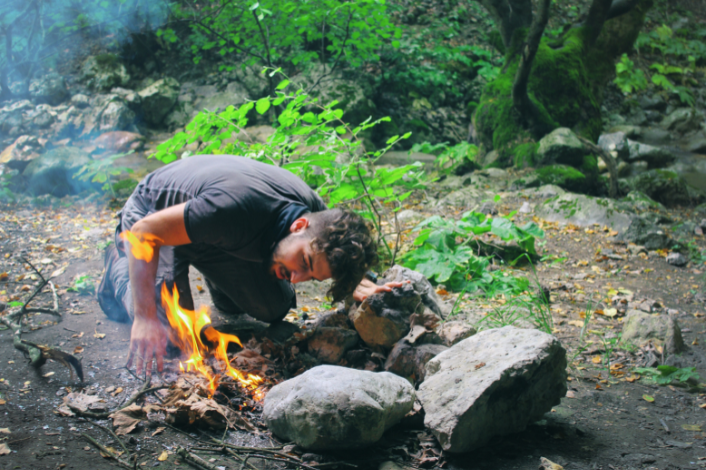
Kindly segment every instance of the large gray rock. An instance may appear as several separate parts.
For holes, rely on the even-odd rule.
[[[615,152],[614,156],[623,159],[627,158],[629,154],[628,142],[627,135],[623,132],[613,132],[615,133],[604,134],[599,137],[598,146],[607,152]]]
[[[112,54],[100,54],[102,55],[90,56],[84,61],[81,71],[82,78],[90,89],[101,92],[108,91],[115,87],[121,87],[127,85],[130,80],[130,76],[118,57]]]
[[[463,340],[475,335],[477,331],[469,322],[456,320],[454,321],[448,321],[440,324],[436,330],[436,332],[442,341],[447,346],[452,346]]]
[[[692,197],[687,184],[683,177],[675,172],[664,170],[651,170],[639,175],[626,179],[624,183],[625,189],[638,190],[666,206],[687,205],[693,202]]]
[[[118,130],[124,130],[130,127],[135,118],[135,114],[123,100],[119,99],[115,99],[108,102],[101,110],[98,122],[98,129],[101,132],[106,132]]]
[[[439,344],[410,344],[406,339],[402,339],[397,343],[389,354],[385,363],[384,369],[408,380],[412,383],[418,383],[424,380],[425,374],[425,365],[434,357],[449,348]]]
[[[138,93],[141,99],[144,116],[146,122],[153,125],[159,125],[168,114],[174,106],[179,95],[180,87],[178,81],[170,77],[166,77],[155,82]]]
[[[670,151],[663,148],[637,142],[628,139],[628,153],[627,160],[632,163],[642,161],[646,162],[650,168],[659,168],[667,166],[677,159]]]
[[[665,248],[673,244],[665,231],[653,223],[643,217],[633,217],[628,228],[618,235],[617,239],[637,245],[643,246],[648,250],[656,250]]]
[[[264,400],[263,417],[269,429],[280,438],[293,442],[306,449],[316,450],[354,448],[366,446],[377,442],[386,430],[395,424],[412,409],[415,397],[414,388],[404,379],[388,372],[377,373],[334,366],[318,366],[297,377],[278,384],[270,390]]]
[[[583,227],[595,224],[605,225],[620,232],[625,230],[630,226],[633,215],[621,212],[614,200],[567,193],[548,200],[536,207],[535,212],[538,216],[548,221],[570,223]]]
[[[701,131],[694,134],[686,140],[683,144],[683,148],[689,152],[701,154],[706,154],[706,131]]]
[[[667,351],[673,354],[677,354],[682,352],[686,349],[681,334],[681,330],[675,318],[665,314],[655,314],[647,313],[637,310],[629,310],[624,320],[621,342],[641,346],[650,341],[654,341],[659,343],[664,346]]]
[[[23,172],[23,176],[27,181],[27,189],[35,195],[50,194],[57,197],[62,197],[68,194],[75,194],[90,187],[90,183],[84,182],[72,177],[84,166],[91,162],[89,155],[80,149],[72,147],[61,147],[49,151],[32,161]]]
[[[529,424],[539,419],[566,394],[566,352],[557,339],[543,332],[506,326],[502,328],[483,331],[441,353],[427,363],[425,380],[419,387],[418,396],[425,411],[425,424],[437,438],[443,449],[453,453],[467,452],[488,442],[494,437],[522,431]]]
[[[202,98],[197,103],[196,110],[201,111],[199,110],[207,109],[214,112],[219,111],[223,111],[229,106],[238,107],[248,101],[249,95],[245,88],[237,82],[232,82],[227,85],[225,90],[221,92],[216,92],[208,94]]]
[[[660,126],[667,130],[685,133],[699,128],[699,124],[703,121],[703,116],[701,113],[690,107],[685,107],[676,109],[662,120]]]
[[[44,103],[56,106],[63,102],[68,96],[68,91],[63,77],[56,73],[50,73],[37,80],[33,80],[30,84],[29,91],[31,96],[35,103],[42,104]]]
[[[580,167],[583,162],[583,157],[590,153],[570,128],[558,128],[540,140],[537,152],[538,159],[542,166],[556,163],[568,165],[576,167]]]

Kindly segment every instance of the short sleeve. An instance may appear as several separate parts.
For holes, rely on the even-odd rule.
[[[187,202],[184,210],[185,228],[192,243],[202,243],[224,248],[232,248],[244,244],[247,237],[243,230],[244,227],[248,227],[248,212],[238,200],[220,190],[212,189],[200,194]]]

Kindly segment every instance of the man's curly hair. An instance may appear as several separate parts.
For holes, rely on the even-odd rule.
[[[354,212],[334,209],[308,214],[312,239],[311,244],[315,251],[325,253],[334,281],[327,294],[334,302],[340,301],[353,292],[368,270],[378,262],[377,246],[371,234],[369,226],[363,218]]]

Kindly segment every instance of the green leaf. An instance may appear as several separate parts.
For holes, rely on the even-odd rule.
[[[260,6],[259,2],[257,2],[253,4],[249,9],[251,11],[252,11],[258,8],[259,4]]]
[[[276,90],[281,90],[285,88],[289,85],[290,81],[285,79],[285,80],[282,81],[277,85]]]
[[[257,101],[255,106],[258,113],[262,115],[268,111],[271,105],[270,102],[269,98],[265,97]]]

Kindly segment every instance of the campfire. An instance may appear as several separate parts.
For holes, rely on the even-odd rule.
[[[230,377],[251,393],[254,399],[259,401],[264,398],[264,392],[258,388],[263,382],[263,378],[257,375],[246,373],[232,367],[227,354],[228,346],[232,343],[243,346],[238,336],[219,332],[211,326],[210,312],[208,306],[200,306],[196,311],[182,308],[179,304],[179,294],[175,285],[171,294],[165,282],[161,289],[162,304],[170,325],[169,340],[180,349],[185,360],[178,362],[181,373],[198,373],[207,379],[209,394],[214,394],[222,377]],[[157,237],[150,235],[140,238],[127,230],[121,234],[121,238],[130,244],[133,256],[138,259],[150,262],[154,254],[153,244]],[[214,358],[221,372],[214,372],[209,360]]]

